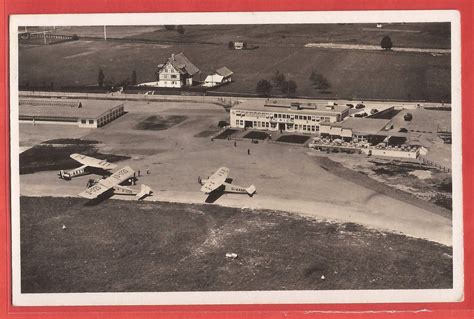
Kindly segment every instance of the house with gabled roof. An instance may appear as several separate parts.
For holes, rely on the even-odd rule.
[[[170,58],[163,64],[159,64],[156,74],[157,76],[157,86],[161,87],[180,88],[188,86],[192,86],[195,81],[199,80],[199,77],[201,72],[182,52],[178,54],[172,54]]]
[[[214,74],[208,75],[205,80],[203,86],[207,87],[211,87],[218,86],[223,84],[232,82],[231,75],[232,77],[233,73],[231,70],[224,66],[216,70]]]

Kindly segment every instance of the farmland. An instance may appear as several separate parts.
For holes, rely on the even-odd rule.
[[[216,90],[236,94],[254,94],[256,83],[261,79],[270,79],[277,70],[285,74],[286,78],[296,81],[297,87],[296,96],[328,98],[420,100],[450,102],[450,55],[433,56],[425,53],[411,53],[313,48],[305,48],[304,44],[311,42],[341,42],[377,44],[385,33],[373,31],[369,25],[355,25],[346,25],[314,25],[309,26],[291,25],[286,28],[277,25],[251,26],[187,26],[184,35],[157,27],[153,30],[143,28],[140,33],[129,31],[128,36],[107,41],[100,38],[100,27],[94,35],[89,26],[84,32],[85,37],[77,41],[46,46],[21,44],[19,52],[19,82],[21,87],[48,86],[96,86],[98,70],[103,68],[107,82],[114,83],[129,79],[133,70],[137,72],[138,82],[149,82],[155,80],[156,65],[163,62],[173,53],[183,52],[202,72],[201,79],[219,67],[226,66],[234,72],[233,83]],[[395,46],[449,48],[449,31],[446,37],[446,24],[406,25],[389,26],[393,31],[389,32]],[[309,76],[314,69],[323,74],[331,84],[330,92],[321,92],[313,88]],[[227,43],[231,40],[244,40],[258,48],[254,50],[227,50]],[[82,28],[67,28],[69,33],[81,34]],[[282,94],[277,87],[271,94]]]

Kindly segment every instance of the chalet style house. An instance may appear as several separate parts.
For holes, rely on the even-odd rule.
[[[195,65],[191,63],[187,57],[182,53],[176,54],[172,54],[166,63],[158,65],[158,68],[156,73],[157,77],[157,86],[159,87],[180,88],[193,85],[193,82],[198,80],[201,72]]]

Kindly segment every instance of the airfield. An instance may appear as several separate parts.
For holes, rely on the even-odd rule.
[[[249,140],[230,141],[209,138],[218,132],[217,123],[228,118],[228,113],[219,105],[203,103],[157,102],[126,102],[127,114],[102,128],[94,130],[85,130],[81,139],[99,141],[96,147],[101,153],[125,156],[130,158],[116,163],[122,166],[128,165],[140,173],[139,182],[150,186],[154,191],[154,195],[146,200],[186,203],[204,203],[207,196],[199,191],[198,177],[206,178],[222,166],[229,166],[234,183],[246,187],[252,184],[257,185],[257,194],[253,197],[229,194],[223,196],[215,203],[223,206],[256,209],[269,209],[297,213],[316,218],[357,223],[368,227],[398,232],[414,237],[426,239],[451,246],[451,217],[441,213],[399,199],[394,196],[358,185],[357,181],[335,175],[318,163],[318,154],[298,145],[284,145],[265,142],[254,144]],[[83,190],[90,176],[79,177],[67,182],[59,179],[54,170],[21,175],[21,194],[29,196],[75,196]],[[57,130],[58,126],[20,124],[20,145],[35,143],[43,133],[46,141],[51,138],[51,130]],[[137,125],[150,120],[161,119],[157,129],[137,129]],[[78,137],[78,131],[74,129],[71,137]]]
[[[149,185],[155,192],[143,201],[131,201],[125,196],[116,196],[91,207],[86,199],[77,197],[92,176],[82,176],[67,182],[58,178],[56,168],[20,175],[23,292],[140,291],[318,289],[450,288],[452,283],[452,219],[449,211],[415,198],[408,200],[390,188],[360,173],[345,171],[330,166],[319,153],[301,145],[272,143],[267,140],[256,144],[247,139],[230,140],[213,138],[220,131],[216,123],[229,117],[223,106],[210,103],[127,101],[125,115],[99,129],[83,129],[53,125],[20,123],[20,149],[27,150],[44,145],[60,150],[77,147],[78,141],[95,141],[93,145],[101,154],[124,156],[116,164],[120,167],[127,165],[140,172],[138,183]],[[246,187],[254,183],[258,192],[252,197],[240,194],[225,194],[212,204],[204,203],[207,196],[199,191],[198,177],[205,179],[222,166],[228,166],[233,183]],[[225,253],[237,253],[237,259],[226,258]],[[68,159],[70,152],[63,152],[62,157]]]

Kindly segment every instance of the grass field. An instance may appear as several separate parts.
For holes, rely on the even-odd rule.
[[[141,130],[165,130],[179,124],[188,118],[185,116],[174,115],[165,117],[161,116],[151,116],[137,123],[134,129]]]
[[[265,132],[257,131],[252,131],[243,136],[243,138],[260,140],[264,140],[268,138],[269,136],[269,134]]]
[[[130,157],[113,154],[106,154],[100,153],[94,145],[98,143],[97,141],[93,140],[67,139],[61,139],[57,140],[51,140],[35,146],[23,152],[19,156],[20,174],[27,174],[42,171],[66,169],[70,169],[81,166],[81,164],[70,158],[68,155],[75,153],[79,153],[101,159],[105,159],[110,162],[117,162],[128,158]]]
[[[350,43],[379,45],[382,37],[388,34],[396,47],[445,48],[450,48],[450,23],[432,23],[386,24],[383,29],[376,28],[375,24],[360,24],[318,24],[244,25],[193,25],[185,26],[185,33],[181,35],[174,30],[169,31],[161,26],[107,26],[107,38],[130,38],[138,40],[151,40],[165,42],[204,43],[228,46],[228,41],[247,41],[250,45],[267,46],[286,46],[306,44],[310,38],[314,42]],[[103,26],[73,27],[57,27],[57,33],[72,35],[76,34],[80,37],[103,37]]]
[[[287,143],[304,144],[309,138],[309,136],[297,135],[283,135],[276,140],[279,142]]]
[[[138,82],[149,82],[155,80],[156,65],[165,61],[173,53],[183,52],[202,72],[202,79],[219,67],[226,66],[234,72],[233,83],[216,89],[221,92],[242,93],[255,93],[256,83],[261,79],[270,79],[277,70],[285,74],[287,78],[295,81],[297,85],[296,95],[327,98],[380,99],[450,101],[450,56],[432,56],[428,54],[372,51],[304,48],[305,43],[319,41],[378,42],[382,32],[364,31],[368,25],[360,25],[361,30],[350,25],[290,26],[265,25],[261,26],[222,26],[218,28],[207,26],[192,26],[182,37],[173,31],[158,30],[133,35],[128,38],[131,42],[88,39],[48,46],[19,46],[19,82],[21,86],[49,86],[52,82],[55,87],[97,85],[98,69],[103,68],[107,82],[116,83],[130,78],[133,70],[137,72]],[[404,46],[449,46],[449,28],[446,36],[446,24],[417,25],[397,25],[397,29],[416,29],[421,32],[394,32],[394,43],[397,36]],[[314,89],[309,78],[312,70],[316,70],[326,76],[331,84],[329,92],[321,92]],[[227,42],[241,38],[260,47],[254,51],[227,50]],[[283,94],[278,89],[274,88],[273,94]],[[152,42],[139,42],[144,39]],[[237,34],[246,35],[239,38]]]
[[[405,289],[452,288],[452,249],[432,242],[368,229],[354,224],[340,224],[323,222],[278,212],[228,208],[212,205],[194,205],[107,200],[98,206],[84,206],[85,201],[80,199],[43,197],[21,197],[21,264],[23,293],[84,292],[191,291],[250,290]],[[237,259],[226,259],[225,253],[237,253]]]

